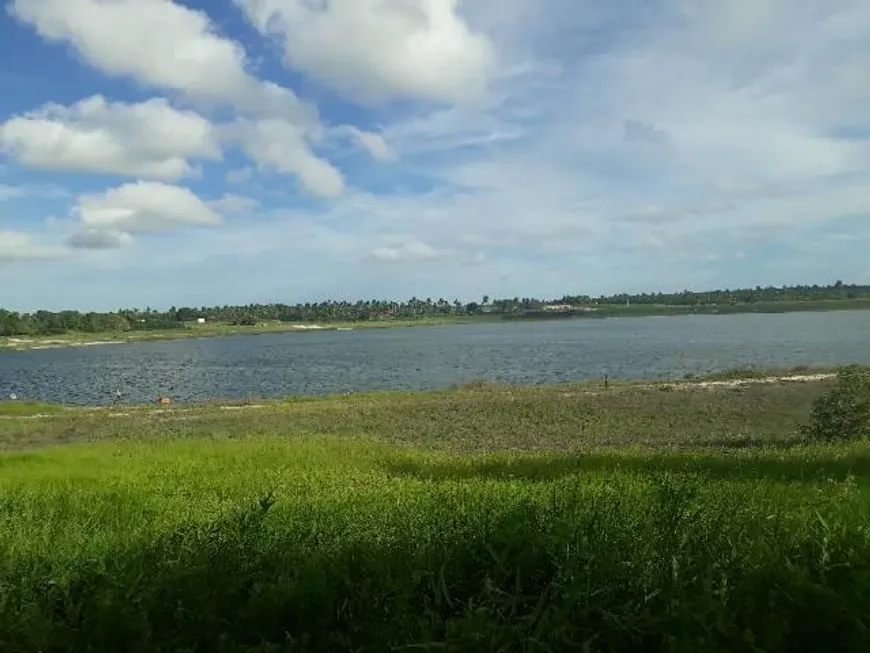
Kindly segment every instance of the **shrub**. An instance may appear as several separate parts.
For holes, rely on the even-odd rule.
[[[813,403],[810,421],[804,428],[804,434],[812,439],[823,441],[853,440],[870,436],[870,370],[856,366],[850,366],[840,370],[836,387]]]

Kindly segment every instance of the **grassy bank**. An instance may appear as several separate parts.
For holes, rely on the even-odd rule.
[[[0,419],[5,454],[0,454],[0,651],[416,651],[867,651],[870,576],[870,445],[859,443],[834,447],[801,443],[797,432],[813,400],[833,385],[824,381],[741,385],[591,385],[536,389],[484,385],[436,393],[356,395],[239,406],[151,407],[84,410],[33,405]]]

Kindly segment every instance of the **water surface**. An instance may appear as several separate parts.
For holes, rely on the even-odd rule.
[[[870,311],[821,313],[759,314],[537,321],[381,329],[274,334],[0,353],[0,395],[56,402],[100,405],[113,402],[116,390],[122,390],[124,403],[150,402],[162,394],[181,402],[225,398],[240,398],[378,390],[432,389],[477,379],[526,384],[541,384],[602,378],[606,372],[613,379],[663,379],[740,367],[788,367],[798,365],[833,365],[853,362],[870,363]]]

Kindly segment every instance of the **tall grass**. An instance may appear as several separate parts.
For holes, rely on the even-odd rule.
[[[870,450],[863,444],[736,452],[728,456],[697,453],[638,454],[625,450],[583,455],[503,454],[472,456],[416,451],[362,438],[312,437],[122,441],[0,456],[0,651],[768,651],[865,651],[870,643],[870,498],[867,473]]]

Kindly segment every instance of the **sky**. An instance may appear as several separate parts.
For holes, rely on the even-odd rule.
[[[17,310],[80,309],[422,297],[461,299],[680,290],[830,282],[870,283],[870,3],[863,0],[108,0],[0,0],[0,276],[0,306]]]

